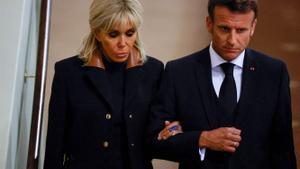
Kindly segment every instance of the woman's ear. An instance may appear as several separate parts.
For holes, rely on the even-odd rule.
[[[101,42],[101,38],[102,40],[101,35],[99,30],[94,30],[92,31],[94,35],[98,42]]]

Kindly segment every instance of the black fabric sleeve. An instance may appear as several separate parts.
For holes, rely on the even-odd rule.
[[[166,140],[161,141],[157,140],[158,133],[164,128],[164,121],[174,121],[179,120],[176,108],[176,92],[174,78],[174,73],[172,69],[172,65],[168,63],[163,74],[159,92],[157,97],[154,102],[152,106],[152,114],[148,131],[148,142],[151,147],[152,154],[154,158],[164,159],[174,161],[181,161],[187,159],[196,158],[200,159],[198,151],[198,141],[201,131],[184,131],[184,133],[176,135],[171,137]]]
[[[46,145],[46,149],[44,165],[44,169],[60,169],[63,167],[64,153],[64,146],[66,126],[67,104],[67,91],[65,79],[63,77],[64,70],[62,70],[62,66],[55,64],[55,73],[52,85],[51,97],[50,97],[48,121],[48,128]]]
[[[290,94],[289,81],[289,77],[288,72],[286,66],[282,63],[281,69],[279,93],[276,112],[272,129],[273,130],[272,135],[272,151],[273,149],[272,157],[272,161],[273,167],[271,168],[278,169],[296,169],[296,160],[294,150],[293,132],[292,125],[291,97]]]

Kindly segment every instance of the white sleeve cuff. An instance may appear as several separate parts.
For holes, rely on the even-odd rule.
[[[206,148],[199,148],[199,150],[200,160],[203,161],[205,157]]]

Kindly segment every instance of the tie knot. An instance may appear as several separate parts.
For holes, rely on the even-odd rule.
[[[221,63],[221,67],[223,71],[225,74],[226,75],[232,75],[233,73],[234,64],[230,63],[231,62],[227,62],[222,64]]]

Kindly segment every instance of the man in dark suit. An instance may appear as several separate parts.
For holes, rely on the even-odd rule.
[[[181,169],[296,169],[296,165],[293,141],[290,93],[289,86],[289,79],[287,69],[283,62],[248,48],[247,47],[254,32],[257,21],[257,2],[253,0],[209,0],[208,7],[209,15],[206,19],[206,26],[212,37],[212,42],[207,48],[183,58],[167,63],[162,82],[158,99],[153,105],[153,119],[150,127],[151,145],[155,157],[178,161]],[[164,126],[165,121],[179,121],[181,125],[171,124],[162,132],[158,133]],[[178,130],[182,127],[182,133]]]

